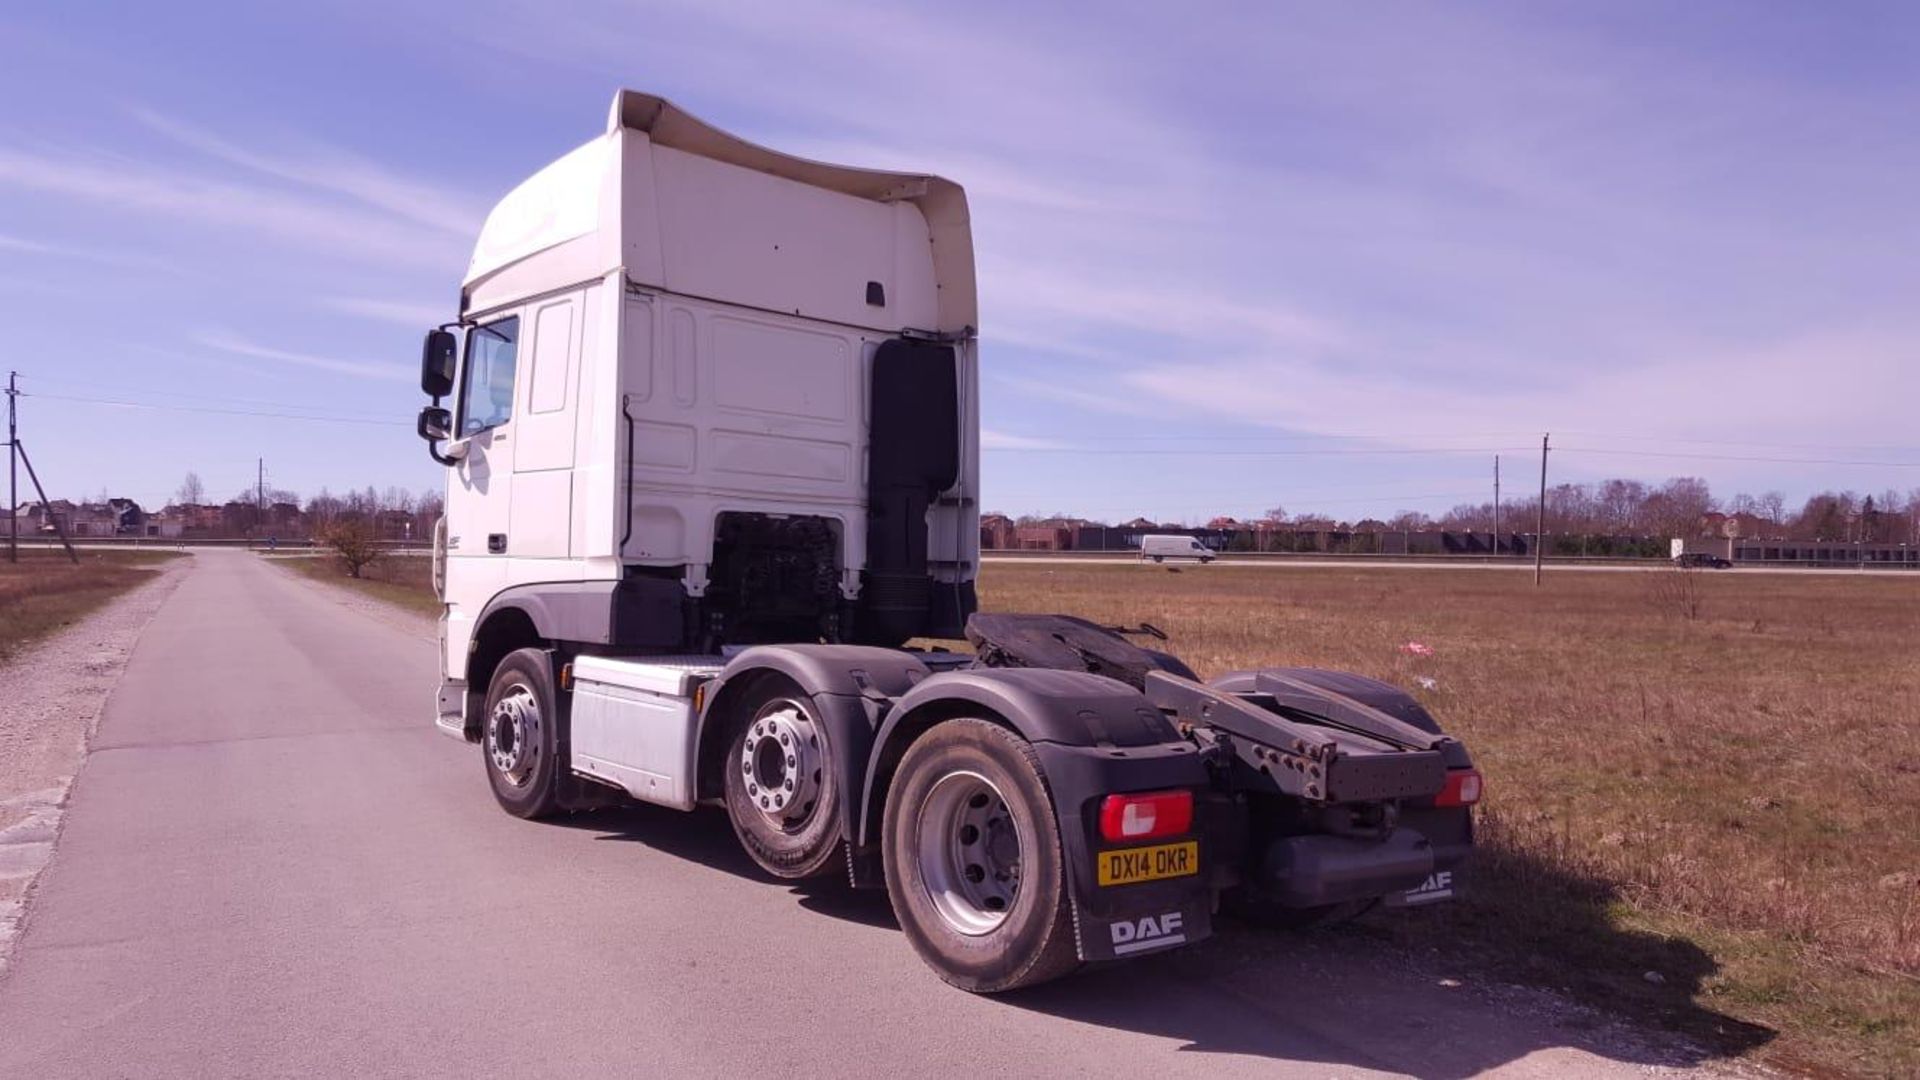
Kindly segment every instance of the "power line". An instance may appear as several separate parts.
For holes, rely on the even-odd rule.
[[[1464,498],[1479,494],[1479,492],[1431,492],[1425,493],[1374,496],[1362,498],[1302,500],[1308,512],[1317,507],[1326,506],[1378,504],[1421,499]],[[1161,497],[1144,496],[1135,502],[1121,505],[1079,506],[1080,511],[1124,512],[1136,510],[1149,503],[1162,502]],[[1207,502],[1170,503],[1170,505],[1192,508],[1217,508],[1219,503],[1204,496],[1195,496]],[[1046,496],[1015,495],[995,497],[1009,500],[1042,498]],[[1261,499],[1256,501],[1288,502],[1290,497],[1276,496],[1271,499]],[[1222,500],[1230,500],[1234,496],[1223,496]]]
[[[1750,455],[1736,455],[1687,452],[1642,451],[1589,447],[1562,447],[1556,449],[1563,453],[1582,453],[1600,456],[1624,456],[1669,459],[1691,459],[1786,464],[1803,464],[1909,468],[1920,468],[1920,461],[1874,461],[1839,459],[1798,458]]]
[[[1352,449],[1344,448],[1300,449],[1294,450],[1213,448],[1188,450],[1081,447],[982,447],[982,453],[1003,453],[1114,456],[1190,456],[1212,457],[1235,456],[1276,457],[1328,456],[1391,456],[1445,454],[1486,454],[1497,450],[1510,451],[1515,447],[1424,447]]]
[[[227,409],[208,406],[194,406],[85,397],[66,395],[22,392],[21,396],[28,396],[49,400],[130,408],[226,415],[232,415],[338,423],[408,427],[413,426],[404,421],[342,416],[306,414],[258,410]]]
[[[1920,452],[1920,445],[1851,445],[1787,443],[1768,440],[1760,441],[1713,439],[1583,430],[1573,430],[1566,434],[1591,436],[1632,441],[1681,443],[1702,445],[1738,446],[1859,452],[1894,451],[1907,451]]]
[[[173,398],[229,405],[247,405],[281,409],[305,410],[314,407],[307,404],[251,398],[202,394],[95,382],[58,379],[50,380],[40,377],[24,378],[24,382],[115,393]],[[23,391],[28,396],[59,397],[57,394],[35,394],[31,391]]]
[[[1240,441],[1255,442],[1276,441],[1350,440],[1373,440],[1402,441],[1410,439],[1480,439],[1507,438],[1528,434],[1515,431],[1497,432],[1423,432],[1365,433],[1277,433],[1198,435],[1124,435],[1075,437],[1079,442]]]

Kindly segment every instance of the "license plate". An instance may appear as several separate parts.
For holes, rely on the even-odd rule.
[[[1197,841],[1189,841],[1127,849],[1103,851],[1098,854],[1098,883],[1102,886],[1121,885],[1196,874],[1199,868]]]

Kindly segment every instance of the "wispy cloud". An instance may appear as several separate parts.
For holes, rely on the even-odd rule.
[[[1036,450],[1041,449],[1064,449],[1066,444],[1052,439],[1019,435],[983,427],[980,432],[980,444],[983,449],[995,450],[1016,449]]]
[[[244,147],[206,129],[143,106],[132,106],[129,111],[141,124],[175,142],[221,162],[304,187],[341,196],[394,215],[415,224],[471,241],[485,215],[486,207],[462,194],[400,175],[350,152],[321,144],[310,144],[293,152],[273,155]]]
[[[237,356],[319,370],[366,379],[407,382],[414,378],[414,372],[400,365],[348,360],[308,354],[261,345],[226,330],[211,330],[194,335],[197,344]]]
[[[177,273],[182,270],[178,263],[138,251],[114,251],[82,246],[44,242],[7,234],[0,234],[0,251],[9,251],[58,259],[72,260],[133,269],[152,270]]]
[[[331,310],[422,331],[448,321],[453,312],[451,305],[436,305],[428,303],[357,297],[324,297],[319,300],[320,305]]]
[[[251,242],[261,235],[313,252],[360,261],[440,268],[451,276],[463,264],[467,247],[438,230],[426,230],[400,222],[388,215],[294,193],[182,171],[112,153],[59,156],[0,148],[0,185],[64,200],[86,202],[113,212],[138,214],[168,222],[186,221],[225,228],[202,236],[201,248]]]
[[[1608,436],[1636,432],[1665,433],[1676,456],[1687,439],[1794,441],[1820,431],[1843,443],[1860,443],[1856,423],[1883,399],[1904,410],[1920,393],[1920,324],[1905,333],[1853,331],[1820,334],[1741,348],[1677,347],[1656,358],[1629,366],[1567,371],[1525,384],[1479,385],[1456,378],[1417,376],[1394,370],[1353,371],[1271,356],[1222,361],[1151,365],[1117,374],[1117,382],[1142,396],[1220,418],[1300,432],[1342,435],[1359,426],[1376,433],[1406,432],[1405,444],[1432,444],[1428,431],[1509,432],[1528,429],[1591,432],[1568,440],[1595,452],[1618,444]],[[1824,372],[1844,372],[1850,385],[1873,388],[1866,396],[1818,391]]]

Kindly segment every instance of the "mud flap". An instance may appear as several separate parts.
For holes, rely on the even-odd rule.
[[[1387,895],[1383,899],[1383,905],[1392,908],[1415,907],[1452,900],[1458,897],[1461,883],[1459,870],[1436,870],[1426,878],[1422,884],[1412,889]]]
[[[1182,904],[1142,904],[1142,911],[1094,915],[1076,898],[1074,912],[1078,950],[1081,959],[1087,962],[1124,959],[1194,943],[1211,936],[1211,895],[1204,892]]]
[[[1198,841],[1199,862],[1193,873],[1124,885],[1100,885],[1097,867],[1104,846],[1095,842],[1098,801],[1108,793],[1182,788],[1203,789],[1207,778],[1199,759],[1186,746],[1132,747],[1119,754],[1112,748],[1071,747],[1053,743],[1035,743],[1055,805],[1072,904],[1078,952],[1083,962],[1122,959],[1190,944],[1210,936],[1216,886],[1212,865],[1223,853],[1205,812],[1198,813],[1193,839]]]

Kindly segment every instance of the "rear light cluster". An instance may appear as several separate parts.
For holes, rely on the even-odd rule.
[[[1449,769],[1444,787],[1435,798],[1435,805],[1441,807],[1470,806],[1476,804],[1481,798],[1483,786],[1482,777],[1475,769]]]
[[[1108,795],[1102,803],[1100,813],[1100,833],[1109,842],[1133,842],[1183,834],[1191,830],[1193,818],[1193,797],[1191,791],[1175,790],[1149,793]]]

